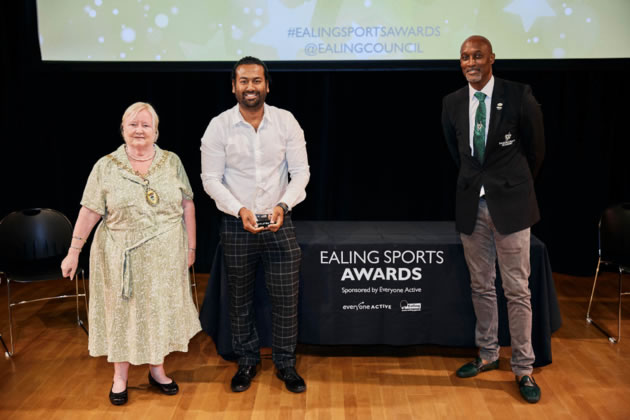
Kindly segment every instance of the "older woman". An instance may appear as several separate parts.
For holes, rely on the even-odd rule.
[[[95,233],[90,255],[89,353],[93,356],[107,355],[107,361],[114,364],[114,377],[109,396],[112,404],[121,405],[127,402],[128,365],[150,364],[148,382],[165,394],[175,395],[179,386],[165,374],[163,362],[166,355],[174,351],[187,351],[189,341],[201,328],[192,299],[187,268],[194,263],[196,240],[193,194],[186,174],[179,158],[173,153],[159,148],[155,143],[158,136],[158,116],[150,104],[139,102],[130,106],[122,116],[121,131],[125,144],[96,163],[88,179],[69,251],[61,266],[63,276],[73,277],[77,268],[79,253],[93,227],[102,219]]]

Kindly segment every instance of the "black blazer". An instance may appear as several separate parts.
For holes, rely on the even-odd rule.
[[[459,232],[470,235],[475,228],[481,186],[484,186],[487,203],[494,225],[501,234],[508,234],[530,227],[540,219],[534,188],[534,179],[540,168],[544,156],[545,146],[542,114],[529,86],[495,77],[490,110],[490,118],[486,146],[485,159],[482,165],[471,153],[470,145],[469,104],[469,89],[468,85],[444,97],[442,113],[442,125],[448,147],[459,169],[456,191],[456,227]]]

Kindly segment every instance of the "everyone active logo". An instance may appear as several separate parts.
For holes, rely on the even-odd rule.
[[[363,301],[357,304],[352,304],[342,305],[343,310],[365,311],[374,310],[391,310],[393,305],[380,303],[376,304],[372,304],[366,303]]]

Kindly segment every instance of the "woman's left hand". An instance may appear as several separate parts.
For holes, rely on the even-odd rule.
[[[195,249],[189,248],[188,253],[188,266],[189,268],[193,265],[195,261],[196,251]]]

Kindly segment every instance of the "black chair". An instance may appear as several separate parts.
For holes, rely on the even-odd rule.
[[[0,341],[5,350],[5,357],[10,357],[10,354],[7,346],[3,339],[2,334],[1,332],[0,334]],[[0,277],[0,285],[2,281],[2,277]]]
[[[599,225],[599,258],[586,317],[587,322],[593,325],[609,337],[609,341],[616,343],[621,339],[621,300],[623,295],[630,295],[630,292],[624,292],[622,285],[622,277],[623,273],[630,273],[630,203],[625,203],[607,208],[603,213]],[[615,266],[618,273],[618,333],[616,338],[607,332],[600,326],[594,322],[590,315],[591,308],[601,264]]]
[[[39,208],[34,208],[11,213],[0,221],[0,276],[7,278],[7,294],[11,348],[10,355],[14,354],[14,344],[13,307],[23,304],[54,299],[71,298],[76,298],[77,323],[87,333],[79,312],[79,297],[83,297],[85,301],[86,313],[88,307],[84,270],[78,269],[74,279],[75,283],[75,294],[54,296],[16,302],[12,301],[11,290],[11,282],[35,284],[42,281],[60,279],[61,275],[60,265],[71,243],[73,228],[71,223],[66,216],[56,210]],[[79,293],[78,278],[80,272],[83,284],[83,293]]]

